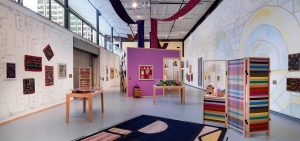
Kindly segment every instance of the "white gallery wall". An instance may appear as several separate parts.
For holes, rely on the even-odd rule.
[[[64,28],[57,25],[23,7],[22,7],[15,3],[5,0],[1,0],[0,3],[0,122],[6,121],[13,118],[64,102],[65,102],[65,95],[67,91],[73,88],[73,78],[58,79],[58,63],[63,63],[67,65],[67,75],[73,73],[73,38],[72,33],[68,32]],[[40,72],[25,71],[24,64],[24,55],[37,56],[42,57],[42,71]],[[5,80],[4,71],[4,62],[16,62],[16,80]],[[23,92],[23,78],[35,78],[35,93],[24,95]],[[54,85],[50,86],[45,86],[45,65],[52,66],[54,67]],[[49,43],[54,53],[54,56],[49,62],[43,52],[43,50]]]
[[[294,92],[286,91],[286,79],[290,77],[300,78],[300,71],[292,72],[288,71],[288,54],[300,53],[300,28],[299,24],[300,18],[300,0],[224,0],[216,9],[184,42],[185,50],[185,64],[187,60],[192,67],[192,72],[195,74],[193,82],[187,82],[185,78],[185,83],[198,87],[197,80],[198,74],[197,59],[203,56],[203,60],[222,60],[235,59],[248,56],[257,57],[269,57],[271,60],[271,90],[271,110],[273,110],[293,117],[300,118],[300,93]],[[189,69],[185,67],[185,75]]]
[[[104,90],[108,88],[120,86],[120,58],[118,55],[114,54],[107,50],[103,48],[100,48],[100,85]],[[111,76],[111,68],[114,69],[113,75],[113,79]]]

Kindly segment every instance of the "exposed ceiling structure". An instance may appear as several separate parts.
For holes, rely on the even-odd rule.
[[[150,0],[121,0],[127,12],[134,21],[139,20],[145,20],[145,39],[149,39],[150,25],[150,17],[155,18],[165,18],[169,17],[175,13],[185,5],[189,0],[152,0],[150,5]],[[212,5],[216,0],[202,0],[194,9],[187,14],[181,18],[175,21],[167,22],[158,22],[158,39],[183,39],[199,20],[206,12]],[[137,25],[131,25],[129,26],[119,18],[110,4],[109,0],[88,0],[101,12],[100,25],[100,30],[103,30],[103,34],[110,35],[110,27],[106,26],[110,26],[114,27],[114,35],[119,35],[123,37],[127,37],[127,34],[137,34]],[[87,12],[87,9],[81,9],[86,12]]]

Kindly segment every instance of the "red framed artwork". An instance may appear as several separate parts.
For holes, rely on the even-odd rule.
[[[54,70],[53,66],[45,66],[45,85],[48,86],[54,85],[54,75],[53,70]]]
[[[29,71],[40,72],[42,71],[42,57],[35,56],[25,55],[24,60],[25,71]]]
[[[139,80],[153,80],[153,65],[139,65]]]

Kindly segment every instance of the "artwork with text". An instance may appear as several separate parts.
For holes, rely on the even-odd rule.
[[[139,68],[139,79],[142,80],[153,80],[153,65],[140,65]]]

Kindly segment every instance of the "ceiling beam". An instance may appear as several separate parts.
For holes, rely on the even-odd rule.
[[[218,6],[223,0],[215,0],[215,1],[205,13],[193,27],[187,34],[183,39],[184,42],[196,29],[201,23],[205,21],[205,20]]]

